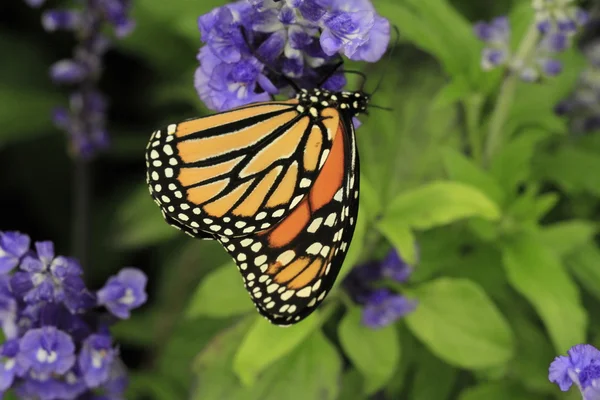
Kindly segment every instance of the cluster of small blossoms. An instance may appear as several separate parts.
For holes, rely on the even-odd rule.
[[[123,268],[117,276],[110,277],[104,287],[94,293],[87,289],[82,279],[82,270],[77,261],[71,258],[55,255],[52,242],[35,242],[35,250],[30,248],[30,237],[18,232],[0,232],[0,324],[5,339],[0,348],[0,397],[9,390],[15,393],[19,398],[37,400],[69,399],[88,400],[114,400],[123,399],[123,393],[127,385],[126,371],[107,327],[114,321],[129,317],[131,309],[139,307],[146,301],[145,287],[147,278],[141,271],[133,268]]]
[[[558,115],[562,115],[568,117],[571,123],[571,132],[579,134],[600,130],[600,40],[596,39],[584,45],[583,50],[587,60],[588,64],[579,77],[578,82],[572,93],[555,107],[555,111]]]
[[[554,359],[549,368],[549,380],[558,385],[561,391],[568,391],[574,383],[581,392],[583,400],[600,400],[600,351],[594,347],[588,344],[580,344],[574,346],[568,351],[567,356],[559,356]]]
[[[375,283],[384,279],[388,279],[402,283],[406,281],[412,272],[412,268],[402,259],[397,251],[392,249],[383,260],[367,262],[354,268],[344,280],[343,286],[355,302],[363,306],[362,319],[363,324],[372,328],[381,328],[391,324],[403,316],[413,311],[417,305],[416,301],[411,300],[386,288],[376,288]]]
[[[77,39],[72,58],[58,61],[50,69],[51,79],[58,84],[73,85],[73,91],[69,97],[69,108],[61,107],[55,109],[53,117],[55,125],[67,133],[70,143],[70,150],[76,156],[86,159],[91,157],[97,152],[108,147],[109,137],[106,128],[107,101],[98,89],[97,84],[102,72],[103,65],[102,58],[110,46],[110,40],[102,33],[107,25],[112,26],[118,38],[126,35],[133,29],[133,23],[128,17],[130,5],[128,0],[83,0],[80,9],[56,9],[43,12],[42,21],[43,28],[49,32],[60,30],[73,31]],[[43,4],[46,0],[25,0],[32,6],[37,7]]]
[[[574,5],[574,0],[533,0],[532,5],[535,12],[535,21],[540,37],[532,54],[522,55],[526,59],[521,59],[511,52],[510,45],[510,38],[511,30],[508,18],[504,16],[496,18],[489,23],[483,22],[476,23],[474,29],[475,33],[486,45],[482,52],[481,66],[484,70],[488,70],[503,66],[518,74],[522,80],[530,82],[538,81],[542,77],[551,77],[562,73],[562,63],[555,57],[560,53],[571,47],[574,35],[589,19],[588,14],[582,9]]]
[[[200,65],[195,74],[195,86],[202,101],[212,110],[221,111],[253,102],[269,100],[271,96],[290,88],[288,79],[293,80],[299,87],[310,88],[318,86],[331,90],[340,90],[345,84],[345,79],[340,72],[334,73],[342,55],[354,60],[374,62],[381,58],[389,43],[390,25],[386,19],[378,15],[369,0],[242,0],[216,9],[200,17],[198,21],[202,41],[206,44],[199,50],[198,58]]]

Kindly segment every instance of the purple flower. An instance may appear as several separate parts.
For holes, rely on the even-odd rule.
[[[45,379],[40,379],[38,375],[30,374],[16,387],[16,393],[22,398],[32,398],[42,400],[69,400],[82,399],[79,396],[86,392],[87,388],[85,384],[76,371],[71,370],[60,377],[53,377]]]
[[[39,7],[45,3],[45,0],[25,0],[25,3],[32,7]]]
[[[58,30],[74,30],[80,27],[82,20],[82,16],[80,12],[72,10],[50,10],[43,13],[42,18],[42,25],[46,31],[52,32]]]
[[[412,268],[401,257],[399,253],[396,249],[392,248],[388,253],[384,259],[380,264],[381,274],[384,277],[389,278],[396,281],[401,283],[406,281],[409,277],[412,272]]]
[[[78,358],[78,364],[88,387],[95,388],[108,381],[115,355],[115,351],[112,346],[112,339],[109,335],[96,334],[88,337],[84,343]]]
[[[105,286],[97,292],[98,304],[106,306],[111,313],[122,319],[129,318],[131,308],[136,308],[145,303],[147,296],[145,292],[145,288],[147,280],[146,276],[140,270],[133,268],[125,268],[120,271],[118,275],[110,278]]]
[[[21,259],[29,249],[30,245],[30,238],[26,235],[16,232],[0,232],[0,275],[10,271],[18,265]]]
[[[417,303],[402,296],[394,293],[386,289],[377,289],[368,297],[367,302],[363,310],[362,320],[363,324],[372,328],[381,328],[391,324],[403,316],[413,311],[416,307]]]
[[[215,56],[210,47],[205,47],[200,50],[199,58],[201,65],[196,71],[195,78],[195,86],[200,97],[209,108],[220,111],[255,102],[269,100],[269,93],[265,92],[257,93],[256,89],[259,83],[273,92],[276,90],[266,76],[262,74],[262,65],[255,59],[248,59],[232,64],[225,63]]]
[[[542,34],[546,34],[555,31],[567,34],[572,34],[576,33],[577,29],[587,23],[589,19],[589,15],[582,9],[574,5],[572,0],[562,1],[558,2],[554,0],[533,0],[533,7],[535,11],[535,16],[538,29]]]
[[[572,92],[568,97],[560,101],[555,108],[555,112],[559,115],[569,118],[570,120],[571,131],[576,134],[580,134],[592,132],[600,129],[600,75],[597,70],[600,66],[600,41],[596,40],[586,43],[583,48],[588,64],[579,77],[579,80]]]
[[[21,372],[16,360],[17,355],[19,352],[19,341],[16,339],[11,339],[2,344],[0,351],[0,393],[6,391],[12,384],[15,378],[16,372]]]
[[[122,399],[127,383],[126,371],[113,344],[107,325],[116,319],[100,308],[95,296],[86,287],[81,276],[82,270],[76,260],[61,256],[55,257],[53,242],[35,242],[35,251],[29,250],[28,236],[17,233],[0,236],[3,248],[15,248],[14,243],[19,243],[17,252],[10,250],[19,265],[19,270],[9,274],[0,274],[0,321],[6,340],[0,349],[0,399],[4,392],[11,390],[20,398],[43,400],[86,399],[99,399],[97,392],[101,391],[105,399],[115,400]],[[146,299],[145,288],[146,276],[138,270],[126,268],[116,277],[112,277],[102,291],[104,304],[122,316],[129,316],[129,310],[142,304]]]
[[[133,21],[129,18],[130,0],[97,0],[83,3],[83,8],[76,10],[47,10],[42,17],[42,25],[46,31],[51,32],[59,30],[73,31],[78,41],[71,58],[58,61],[50,67],[50,76],[55,83],[72,85],[76,86],[70,98],[70,106],[68,110],[62,107],[53,115],[56,126],[67,133],[70,140],[70,153],[77,157],[89,159],[99,151],[106,149],[109,145],[108,134],[105,128],[106,112],[105,102],[97,87],[103,68],[102,57],[110,46],[110,41],[103,33],[105,25],[111,25],[117,37],[122,37],[130,33],[134,26]],[[44,0],[26,0],[31,6],[39,6]]]
[[[345,279],[344,285],[355,301],[360,304],[364,304],[372,291],[372,286],[375,281],[387,278],[402,283],[407,280],[412,272],[412,268],[403,260],[397,250],[392,248],[382,261],[371,261],[355,267]]]
[[[381,273],[378,262],[374,261],[371,261],[354,267],[350,273],[346,277],[343,282],[343,285],[345,289],[356,303],[364,305],[373,290],[372,285],[375,281],[381,278]]]
[[[409,312],[413,311],[416,306],[416,302],[407,299],[387,289],[377,288],[376,282],[383,279],[390,279],[401,283],[406,281],[412,272],[412,268],[403,260],[395,249],[391,249],[382,261],[371,261],[353,268],[343,282],[343,286],[355,302],[364,306],[363,311],[363,324],[373,328],[378,328],[388,325]]]
[[[289,0],[284,1],[262,0],[248,0],[226,5],[200,17],[198,23],[202,40],[206,45],[200,51],[198,57],[200,65],[195,74],[195,86],[200,97],[209,108],[220,111],[255,102],[268,100],[270,96],[287,89],[289,82],[281,77],[293,78],[298,86],[310,88],[320,84],[330,90],[340,90],[345,83],[343,76],[332,77],[332,69],[341,53],[354,60],[377,61],[386,50],[389,40],[389,21],[377,15],[369,0]]]
[[[481,65],[484,70],[489,70],[501,65],[505,65],[509,62],[510,54],[509,44],[510,36],[510,25],[507,17],[504,16],[493,19],[490,23],[480,22],[476,23],[474,27],[474,32],[478,38],[488,45],[482,51],[482,56]]]
[[[388,46],[390,38],[390,24],[388,20],[380,16],[376,15],[372,28],[370,31],[368,40],[357,48],[355,53],[348,58],[355,60],[360,60],[370,62],[375,62],[379,60],[385,52]]]
[[[78,312],[93,305],[93,296],[86,288],[81,278],[82,270],[78,263],[73,259],[60,256],[54,258],[54,248],[52,242],[36,242],[37,256],[26,256],[23,260],[20,267],[23,272],[18,272],[13,275],[11,282],[11,288],[29,304],[33,304],[41,301],[50,302],[62,302],[73,312]]]
[[[568,352],[566,356],[559,356],[554,359],[549,368],[549,380],[557,384],[562,391],[567,391],[573,384],[577,385],[583,396],[583,400],[596,400],[600,399],[600,351],[588,344],[581,344],[573,346]]]
[[[486,23],[481,21],[476,23],[474,27],[474,30],[479,39],[489,44],[493,44],[502,45],[508,42],[510,38],[510,24],[506,16],[502,16],[494,19],[489,23]]]
[[[356,52],[358,48],[366,43],[368,38],[368,34],[375,24],[375,12],[371,9],[363,9],[352,12],[348,12],[341,10],[328,13],[325,17],[323,23],[324,29],[320,37],[320,43],[324,51],[327,55],[331,56],[339,52],[343,52],[347,57],[352,58]]]
[[[54,82],[59,83],[65,83],[70,84],[77,83],[85,79],[88,73],[87,68],[83,65],[79,63],[72,60],[61,60],[52,65],[50,72],[51,77]]]
[[[225,63],[234,63],[241,60],[243,53],[247,53],[245,41],[240,28],[240,17],[242,13],[248,13],[250,10],[250,6],[244,2],[238,2],[222,7],[218,8],[203,16],[199,17],[198,23],[202,38],[207,44],[215,56]]]
[[[0,278],[0,322],[5,338],[12,338],[16,337],[18,333],[17,320],[18,305],[9,288],[9,277]]]
[[[42,327],[44,328],[34,329],[29,331],[20,339],[20,351],[18,357],[19,364],[26,370],[30,369],[36,374],[49,377],[51,373],[60,374],[64,374],[75,364],[75,346],[71,338],[68,334],[53,327]]]
[[[553,0],[534,0],[533,6],[536,11],[536,18],[538,18],[538,27],[542,33],[534,52],[523,59],[518,59],[511,55],[509,44],[510,38],[510,24],[506,16],[496,18],[489,23],[479,22],[474,26],[475,34],[487,45],[482,51],[482,58],[481,65],[484,70],[489,70],[499,66],[508,66],[511,72],[515,73],[525,82],[536,82],[542,77],[552,77],[558,75],[562,72],[562,64],[554,58],[556,53],[566,51],[572,44],[572,35],[583,23],[585,16],[568,4],[570,0],[558,4]],[[571,13],[575,19],[566,18]]]
[[[103,391],[106,393],[108,399],[113,400],[117,400],[124,399],[124,397],[121,397],[126,388],[128,384],[128,379],[125,367],[120,359],[116,359],[112,364],[110,370],[108,379],[102,386]]]

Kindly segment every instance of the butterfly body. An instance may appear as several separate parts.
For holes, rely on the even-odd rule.
[[[146,151],[147,180],[151,193],[168,223],[196,238],[218,240],[235,260],[247,289],[259,312],[275,324],[284,325],[295,323],[306,317],[319,305],[333,285],[351,241],[358,212],[359,163],[352,117],[366,110],[369,97],[362,92],[331,92],[321,89],[303,90],[292,100],[252,104],[218,114],[171,125],[153,133]]]

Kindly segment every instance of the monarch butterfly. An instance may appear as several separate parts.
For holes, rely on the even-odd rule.
[[[359,204],[359,161],[352,117],[367,110],[370,96],[363,92],[334,92],[318,89],[300,90],[294,99],[250,104],[228,111],[171,125],[152,134],[146,150],[147,180],[151,194],[169,224],[196,238],[218,240],[235,260],[246,287],[258,311],[275,325],[295,324],[311,314],[331,289],[341,267],[354,232]]]

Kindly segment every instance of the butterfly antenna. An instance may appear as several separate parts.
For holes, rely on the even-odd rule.
[[[265,66],[265,68],[275,75],[280,77],[286,81],[297,93],[301,91],[298,85],[292,80],[283,74],[277,71],[270,67],[269,63],[268,63],[260,56],[254,50],[251,44],[246,31],[244,27],[240,26],[241,33],[246,45],[253,56],[260,62]]]
[[[343,64],[344,62],[341,60],[334,65],[329,73],[323,78],[318,82],[317,87],[320,87],[330,78],[338,71]]]
[[[372,108],[379,109],[387,111],[393,111],[393,108],[389,107],[380,106],[373,104],[369,104],[369,107]]]
[[[389,51],[388,56],[388,60],[383,72],[378,82],[378,83],[372,93],[369,94],[371,97],[380,89],[385,77],[390,64],[392,64],[392,56],[396,47],[398,47],[400,37],[400,33],[398,28],[396,27],[398,26],[393,25],[393,28],[396,34],[396,38],[394,44]]]
[[[352,74],[360,76],[362,79],[361,86],[360,84],[359,91],[361,91],[362,92],[366,83],[367,79],[366,75],[361,71],[351,70],[345,70],[344,73]]]
[[[339,61],[339,62],[335,64],[331,71],[318,83],[317,87],[321,87],[324,83],[336,73],[344,63],[343,61]],[[346,74],[354,74],[359,76],[363,79],[362,80],[360,87],[360,91],[362,91],[366,82],[367,78],[365,74],[363,72],[354,70],[344,70],[343,73]]]

